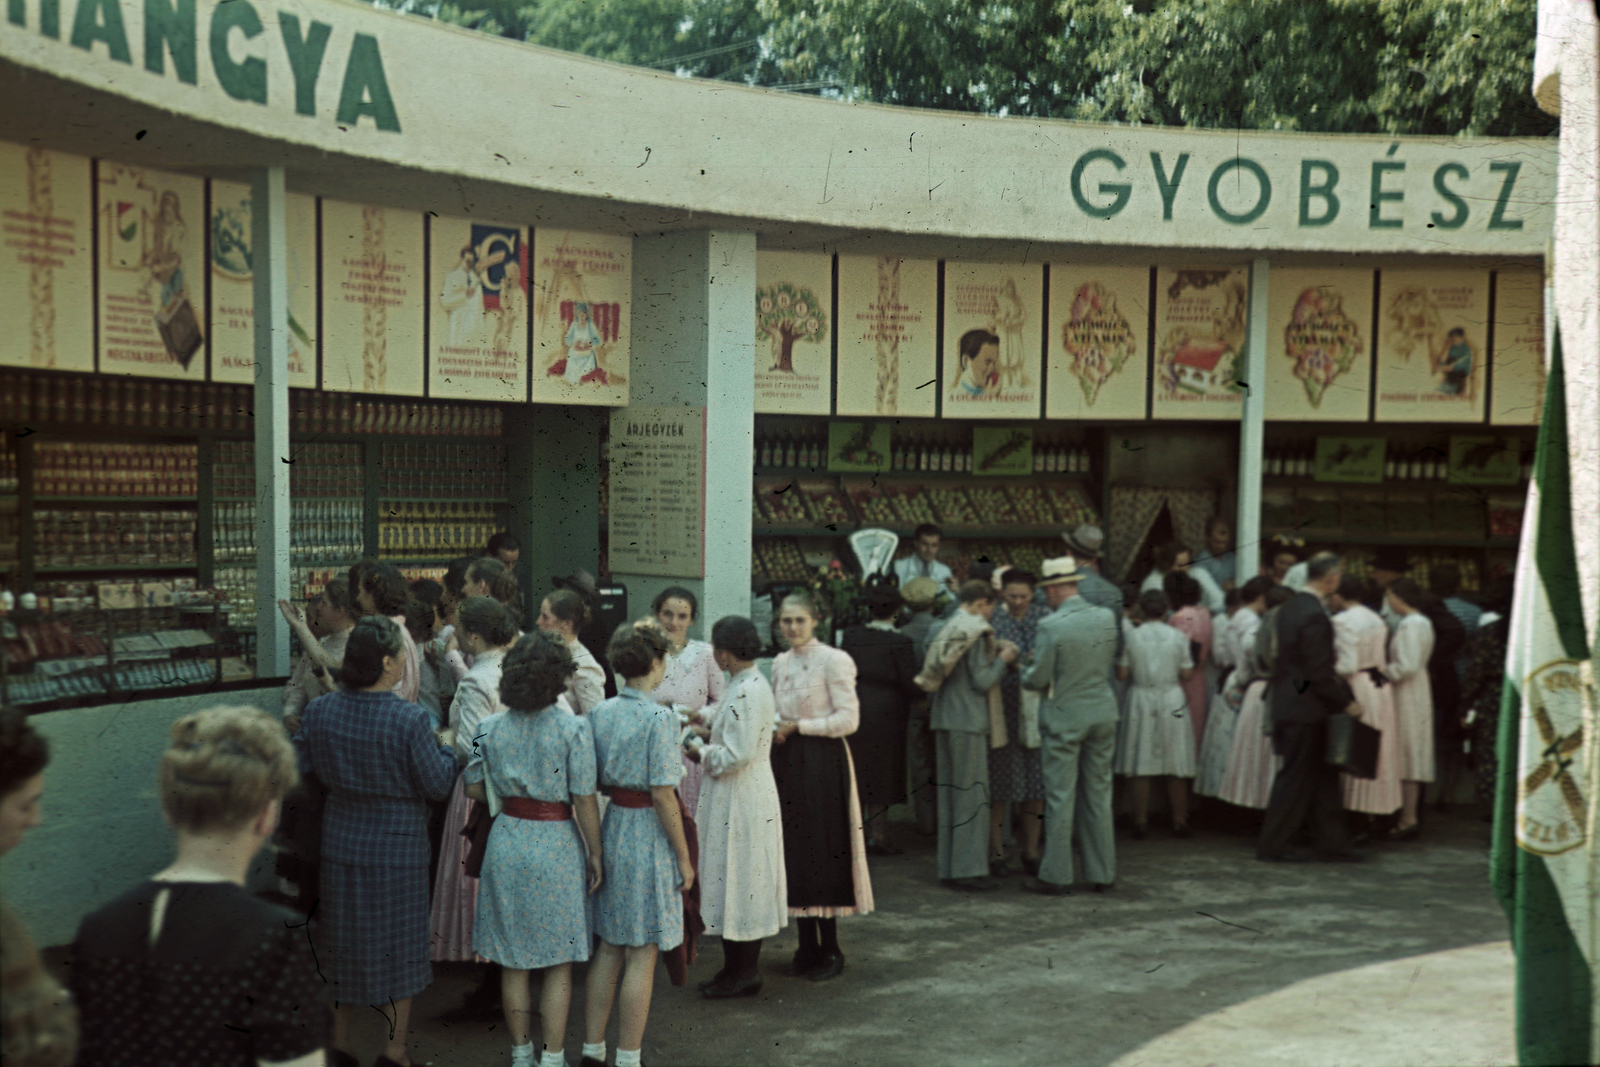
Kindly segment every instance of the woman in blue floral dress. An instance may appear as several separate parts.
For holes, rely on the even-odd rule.
[[[989,768],[991,811],[991,874],[1000,876],[1005,874],[1004,825],[1009,803],[1019,804],[1023,818],[1023,849],[1021,861],[1024,872],[1036,875],[1039,863],[1044,793],[1040,749],[1024,745],[1021,724],[1022,691],[1017,670],[1008,670],[1001,681],[1007,745],[989,751]],[[1008,567],[1000,573],[1002,605],[990,618],[996,639],[1015,643],[1023,661],[1032,653],[1039,623],[1050,614],[1050,609],[1033,601],[1035,578],[1031,573]]]
[[[473,933],[473,946],[480,955],[501,965],[502,1002],[512,1042],[512,1067],[532,1067],[530,970],[544,970],[540,1008],[543,1043],[542,1067],[565,1067],[562,1052],[571,995],[571,962],[589,959],[590,937],[587,898],[602,882],[598,805],[595,796],[595,756],[589,721],[554,706],[576,666],[558,636],[540,633],[523,636],[503,658],[498,695],[508,709],[484,719],[476,730],[474,756],[463,774],[468,796],[499,809],[484,856]]]
[[[619,977],[625,970],[616,1067],[636,1067],[649,1010],[657,952],[678,947],[684,937],[684,894],[693,886],[694,875],[675,788],[683,774],[677,714],[649,695],[664,677],[669,637],[653,619],[620,628],[610,643],[607,656],[617,677],[623,681],[618,696],[603,702],[590,712],[600,785],[611,800],[601,828],[606,878],[595,898],[593,928],[601,941],[588,973],[584,1059],[604,1063],[604,1038]]]

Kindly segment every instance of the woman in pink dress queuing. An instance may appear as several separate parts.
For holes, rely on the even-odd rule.
[[[584,598],[570,589],[562,588],[551,593],[542,601],[536,624],[537,629],[554,634],[561,638],[576,666],[576,671],[567,681],[565,693],[574,714],[585,715],[604,699],[604,670],[597,659],[575,636],[590,622],[590,610]]]
[[[1164,590],[1172,611],[1167,621],[1170,626],[1186,636],[1191,643],[1192,672],[1182,683],[1195,737],[1196,754],[1204,734],[1209,705],[1208,670],[1213,639],[1212,613],[1201,606],[1201,589],[1198,581],[1186,571],[1171,571],[1164,577]]]
[[[652,614],[667,633],[671,644],[666,659],[666,675],[651,695],[661,704],[687,707],[692,721],[700,721],[702,709],[721,700],[725,687],[723,671],[717,666],[710,643],[688,639],[688,629],[698,618],[698,602],[693,592],[681,587],[670,587],[657,594],[652,603]],[[703,765],[684,757],[685,774],[678,787],[686,812],[696,811],[703,774]]]
[[[477,557],[468,565],[462,587],[462,598],[487,596],[510,608],[517,595],[516,582],[510,571],[500,560],[490,557]],[[445,659],[456,682],[465,678],[470,665],[468,658],[463,652],[457,635],[453,634],[446,646]],[[521,635],[521,624],[513,610],[511,619]]]
[[[1387,626],[1379,614],[1365,606],[1366,584],[1355,575],[1345,575],[1329,600],[1335,637],[1336,673],[1345,678],[1362,710],[1361,721],[1381,731],[1376,779],[1355,778],[1347,774],[1342,776],[1346,810],[1386,816],[1401,808],[1402,796],[1399,774],[1399,746],[1393,688],[1380,675],[1386,664]]]
[[[866,854],[864,827],[849,748],[844,738],[857,730],[859,719],[855,663],[847,653],[822,644],[814,637],[820,614],[810,594],[792,593],[782,602],[779,620],[782,636],[790,648],[775,659],[772,672],[778,718],[771,761],[781,804],[789,915],[799,919],[799,948],[794,959],[795,973],[816,982],[838,977],[845,963],[837,941],[837,917],[869,913],[874,907]]]

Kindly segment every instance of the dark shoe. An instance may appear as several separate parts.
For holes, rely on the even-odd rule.
[[[604,1062],[588,1056],[584,1056],[580,1060],[578,1067],[606,1067]]]
[[[339,1049],[331,1048],[327,1050],[327,1067],[359,1067],[359,1061],[354,1055]]]
[[[726,970],[717,972],[711,979],[704,980],[698,983],[697,988],[703,992],[714,985],[724,982],[727,977]]]
[[[1148,829],[1147,824],[1139,823],[1135,823],[1131,830],[1131,837],[1136,840],[1142,840],[1147,837]]]
[[[1021,868],[1025,874],[1031,876],[1037,876],[1041,860],[1037,857],[1031,858],[1025,855],[1020,858]]]
[[[1403,829],[1396,827],[1383,834],[1383,840],[1393,842],[1414,840],[1420,837],[1421,825],[1419,821]]]
[[[824,955],[818,950],[807,952],[802,950],[795,953],[792,960],[793,974],[798,977],[804,977],[821,963]]]
[[[1365,851],[1351,848],[1334,851],[1318,853],[1317,858],[1324,862],[1340,862],[1351,863],[1364,862],[1369,859],[1369,854]]]
[[[823,982],[838,977],[844,969],[845,959],[841,953],[828,953],[822,959],[806,976],[811,982]]]
[[[746,979],[736,981],[712,983],[702,991],[705,999],[727,999],[757,995],[761,990],[763,982],[760,974]]]
[[[374,1062],[373,1067],[404,1067],[401,1064],[381,1053]],[[409,1067],[417,1067],[417,1065],[413,1064]]]
[[[1172,830],[1172,837],[1179,839],[1185,839],[1192,836],[1192,830],[1187,823],[1175,825]]]
[[[1112,891],[1114,887],[1114,883],[1093,883],[1093,890],[1097,893],[1107,893]]]
[[[994,878],[1003,878],[1007,876],[1009,872],[1006,862],[1004,858],[990,859],[989,866],[990,876]]]
[[[1024,889],[1035,894],[1057,897],[1073,895],[1073,891],[1070,886],[1053,883],[1037,879],[1024,883]]]
[[[948,880],[946,884],[950,888],[968,892],[981,892],[994,891],[1000,888],[999,881],[991,877],[970,877]]]
[[[1286,851],[1277,853],[1257,853],[1256,859],[1266,862],[1295,863],[1308,862],[1315,858],[1313,853],[1299,849],[1291,849]]]

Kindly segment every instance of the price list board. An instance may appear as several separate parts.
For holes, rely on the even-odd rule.
[[[609,509],[609,563],[613,573],[679,577],[702,577],[704,572],[704,514],[705,410],[699,407],[633,406],[612,412],[610,430]]]

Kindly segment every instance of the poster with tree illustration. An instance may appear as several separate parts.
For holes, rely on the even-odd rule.
[[[1489,273],[1483,270],[1434,270],[1380,271],[1378,302],[1379,329],[1375,415],[1378,421],[1423,422],[1481,422],[1485,411]]]
[[[836,409],[837,415],[933,417],[936,412],[938,261],[908,259],[893,255],[839,255],[838,260],[838,341]]]
[[[756,285],[755,408],[757,413],[829,415],[832,402],[832,256],[826,253],[798,252],[758,252]]]
[[[1270,272],[1268,303],[1269,326],[1266,359],[1266,418],[1287,421],[1367,421],[1372,361],[1371,335],[1373,274],[1370,270],[1331,268],[1303,269],[1274,269]]]
[[[1208,267],[1204,268],[1159,268],[1157,272],[1154,371],[1152,414],[1154,418],[1197,420],[1235,420],[1240,418],[1242,391],[1235,382],[1243,364],[1248,308],[1248,274],[1246,268]]]
[[[213,381],[252,383],[256,380],[254,318],[252,191],[249,184],[215,180],[211,184],[211,212],[210,227],[212,295],[210,313]],[[314,389],[317,383],[316,332],[316,198],[309,195],[289,192],[286,197],[288,369],[290,386]]]
[[[534,234],[533,277],[533,360],[530,388],[533,402],[625,406],[629,400],[632,237],[561,230],[536,229]]]
[[[1544,276],[1540,270],[1498,271],[1495,277],[1493,368],[1490,403],[1490,422],[1497,425],[1533,425],[1539,422],[1545,386]]]
[[[322,292],[323,340],[322,387],[327,390],[418,396],[424,394],[424,306],[423,215],[417,212],[330,200],[322,201]]]
[[[0,345],[0,365],[86,372],[94,370],[93,319],[82,310],[83,294],[93,291],[91,245],[93,198],[89,158],[39,148],[0,142],[0,214],[7,240],[0,248],[0,321],[7,324],[7,341]]]
[[[942,363],[943,416],[947,418],[1039,418],[1041,396],[1041,324],[1043,312],[1043,267],[1039,264],[1006,264],[946,261],[944,275],[944,329]]]
[[[1047,344],[1049,384],[1046,400],[1046,417],[1077,419],[1140,419],[1144,418],[1148,377],[1148,338],[1149,268],[1089,267],[1053,263],[1050,268],[1050,324]]]

